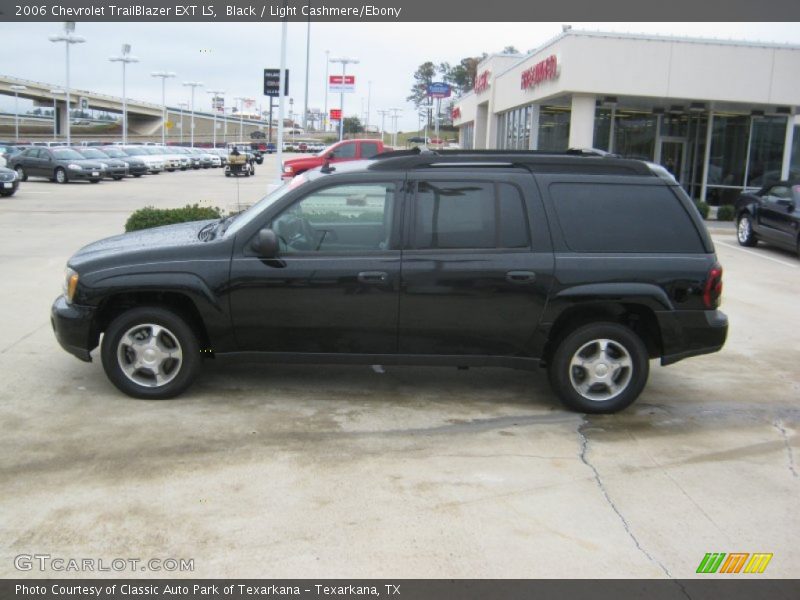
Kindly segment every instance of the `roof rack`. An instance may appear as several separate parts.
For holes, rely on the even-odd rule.
[[[600,150],[578,148],[570,149],[565,152],[556,152],[525,150],[436,150],[422,149],[418,147],[410,150],[393,151],[376,155],[370,162],[367,168],[371,170],[397,170],[414,168],[473,167],[504,167],[513,166],[540,173],[572,172],[573,173],[617,175],[641,175],[654,176],[653,172],[644,161],[623,158]]]

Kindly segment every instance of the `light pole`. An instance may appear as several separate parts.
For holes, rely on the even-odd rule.
[[[18,98],[18,93],[27,89],[27,86],[14,84],[9,87],[14,91],[15,101],[15,142],[19,142],[19,121]]]
[[[66,82],[65,86],[66,108],[66,140],[68,145],[71,145],[70,112],[70,45],[85,42],[85,38],[74,34],[75,26],[74,22],[69,21],[64,23],[64,33],[59,35],[53,35],[48,37],[51,42],[65,42],[66,54]]]
[[[212,102],[213,124],[213,147],[216,148],[217,146],[217,139],[216,135],[217,123],[217,98],[224,95],[225,91],[223,90],[207,90],[207,94],[208,93],[212,95]],[[223,100],[223,113],[224,111],[224,98]]]
[[[368,88],[367,105],[367,109],[365,123],[364,128],[366,132],[369,125],[370,115],[371,91],[372,81],[368,81]]]
[[[151,76],[161,78],[162,82],[162,145],[166,145],[166,123],[168,118],[165,99],[165,83],[167,78],[173,78],[177,75],[173,72],[161,71],[151,72]]]
[[[323,121],[323,131],[327,131],[328,121],[328,101],[329,79],[329,65],[330,61],[329,58],[330,50],[325,50],[326,58],[326,63],[324,88],[325,92],[324,108]]]
[[[385,117],[389,114],[389,110],[379,110],[377,111],[381,118],[381,140],[382,144],[384,142],[385,122]]]
[[[58,89],[53,89],[49,91],[53,96],[53,110],[54,108],[53,117],[53,140],[56,141],[57,139],[57,104],[56,97],[59,95],[64,93],[64,90]]]
[[[127,143],[128,128],[127,111],[126,84],[126,64],[138,62],[138,58],[130,56],[131,44],[122,44],[121,55],[116,57],[108,57],[111,62],[122,62],[123,86],[123,98],[122,96],[123,107],[122,139],[123,143]]]
[[[184,121],[183,117],[184,113],[184,110],[188,108],[188,104],[185,102],[181,102],[178,104],[180,112],[180,131],[181,129],[180,138],[180,144],[183,145],[184,139]]]
[[[190,109],[191,113],[190,128],[190,146],[194,149],[194,131],[195,127],[194,120],[194,102],[195,88],[203,86],[203,82],[183,82],[182,86],[191,87],[191,98]]]
[[[293,144],[294,142],[294,132],[295,126],[294,128],[293,114],[294,116],[293,109],[293,102],[294,104],[293,98],[289,98],[289,111],[290,129],[290,133]]]
[[[391,108],[389,109],[392,113],[391,117],[394,123],[392,141],[392,145],[394,148],[397,144],[397,134],[399,113],[402,110],[398,108]]]
[[[310,45],[311,23],[311,18],[309,13],[309,17],[307,25],[306,63],[305,89],[304,94],[304,109],[302,122],[304,131],[307,131],[308,98],[309,78]]]
[[[342,57],[330,59],[330,62],[335,63],[342,63],[342,79],[340,91],[340,110],[342,111],[339,129],[340,129],[339,136],[339,141],[343,140],[344,130],[344,121],[345,117],[344,108],[344,89],[346,74],[346,68],[347,64],[357,64],[361,61],[355,58],[348,58]]]

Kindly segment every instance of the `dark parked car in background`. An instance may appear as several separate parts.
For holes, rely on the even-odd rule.
[[[95,160],[105,166],[104,173],[105,177],[118,181],[124,178],[128,173],[128,167],[127,163],[121,160],[112,158],[106,153],[95,147],[73,147],[73,149],[86,159]]]
[[[134,177],[140,177],[148,173],[148,165],[140,158],[135,156],[131,156],[119,148],[114,146],[103,146],[98,149],[108,156],[112,158],[120,160],[127,164],[128,168],[128,174]]]
[[[17,190],[19,186],[19,178],[16,172],[12,169],[0,167],[0,196],[7,197],[12,196]]]
[[[336,164],[300,175],[245,211],[222,219],[166,226],[108,238],[83,248],[68,261],[63,292],[50,312],[55,334],[63,348],[86,362],[102,338],[100,357],[110,382],[131,396],[154,399],[172,397],[185,390],[202,369],[203,358],[257,358],[272,362],[547,368],[553,389],[570,409],[593,413],[616,412],[633,403],[647,383],[650,359],[660,359],[663,366],[722,348],[729,323],[719,308],[723,274],[702,219],[686,193],[662,167],[638,161],[598,156],[488,152],[393,152],[366,161]]]
[[[743,246],[753,247],[760,241],[778,246],[800,254],[800,179],[790,181],[779,181],[768,184],[756,192],[744,193],[740,196],[736,204],[738,242]]]
[[[25,181],[29,176],[42,177],[61,183],[66,183],[73,180],[88,180],[92,183],[98,183],[105,175],[103,165],[98,161],[84,158],[81,154],[71,148],[54,146],[52,147],[36,146],[27,149],[19,154],[12,156],[11,165],[21,181]]]

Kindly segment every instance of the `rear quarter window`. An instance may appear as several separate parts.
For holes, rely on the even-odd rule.
[[[589,183],[552,183],[549,188],[555,211],[568,248],[573,251],[587,253],[706,253],[701,238],[694,224],[677,196],[667,186]]]

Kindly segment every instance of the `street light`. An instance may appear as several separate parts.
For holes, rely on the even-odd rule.
[[[9,87],[14,91],[15,101],[15,142],[19,142],[19,122],[18,99],[18,93],[27,89],[27,86],[14,84]]]
[[[183,116],[184,114],[184,110],[188,108],[188,103],[184,102],[181,102],[178,104],[180,113],[180,144],[183,145],[184,139],[184,121]]]
[[[165,71],[155,71],[151,72],[151,76],[161,78],[162,80],[162,145],[166,145],[166,124],[168,117],[165,99],[165,85],[166,79],[176,77],[176,73]]]
[[[329,58],[330,50],[325,50],[326,57],[325,84],[325,91],[324,112],[323,119],[323,131],[327,131],[328,119],[328,101],[329,79]]]
[[[392,139],[392,146],[396,148],[397,142],[398,125],[399,113],[403,110],[399,108],[390,108],[389,110],[392,112],[391,117],[394,122],[393,134]]]
[[[191,99],[190,108],[191,112],[190,129],[190,146],[194,149],[194,131],[195,127],[194,122],[194,100],[195,88],[203,86],[203,82],[183,82],[182,86],[191,87]]]
[[[390,114],[388,110],[377,110],[378,113],[381,117],[381,140],[382,144],[384,142],[385,124],[385,117]]]
[[[61,94],[64,94],[64,90],[58,89],[51,89],[50,92],[53,96],[53,106],[54,110],[53,115],[53,140],[56,141],[57,139],[57,104],[56,97]]]
[[[126,64],[138,62],[138,58],[130,56],[131,44],[123,44],[121,50],[121,56],[109,57],[110,62],[122,62],[123,86],[123,112],[122,135],[122,142],[126,145],[128,130],[127,109],[126,86]]]
[[[212,102],[213,124],[213,147],[216,148],[217,146],[217,139],[216,135],[217,125],[217,105],[216,107],[217,98],[225,94],[225,90],[206,90],[208,94],[212,94]],[[223,100],[223,113],[224,111],[224,98]]]
[[[342,86],[340,94],[340,108],[341,112],[339,140],[343,140],[344,130],[344,120],[345,116],[344,109],[344,92],[343,90],[345,82],[347,64],[359,64],[359,60],[355,58],[338,57],[338,58],[329,59],[331,63],[342,63],[342,80],[341,84]]]
[[[75,22],[64,22],[64,33],[59,35],[53,35],[48,37],[51,42],[65,42],[66,54],[66,83],[65,87],[66,103],[66,136],[67,144],[71,145],[70,114],[70,54],[69,50],[71,45],[86,42],[85,38],[74,34],[75,26]]]

